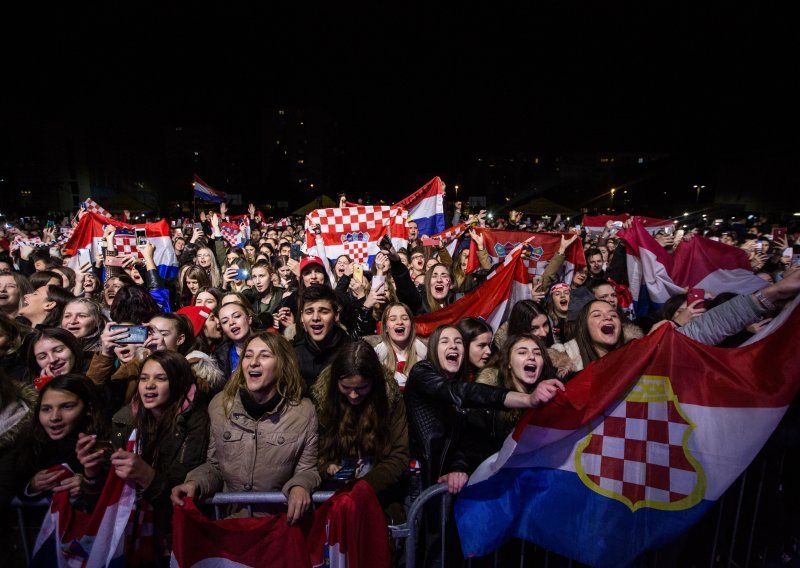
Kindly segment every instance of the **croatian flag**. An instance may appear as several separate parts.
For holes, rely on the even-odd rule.
[[[441,238],[452,259],[455,259],[457,253],[463,247],[468,249],[469,243],[466,241],[471,239],[466,232],[468,226],[464,223],[460,223],[430,237],[436,239]]]
[[[430,313],[414,317],[416,334],[425,338],[441,325],[457,322],[466,317],[481,317],[496,331],[507,317],[516,302],[531,298],[531,290],[528,285],[529,277],[523,254],[525,242],[505,256],[502,266],[496,267],[486,280],[472,292],[460,298],[446,307]]]
[[[620,215],[614,215],[584,216],[584,226],[587,232],[592,235],[599,235],[605,228],[608,221],[620,223],[619,227],[632,216],[625,213]],[[653,235],[661,231],[670,231],[674,229],[674,221],[667,219],[661,219],[642,216],[636,216],[640,221],[648,233]]]
[[[445,183],[437,176],[415,192],[402,200],[394,204],[394,207],[401,207],[408,210],[408,220],[416,222],[419,230],[419,235],[432,236],[445,230],[444,204],[444,195]]]
[[[213,566],[232,567],[256,567],[265,565],[290,568],[303,567],[321,567],[344,568],[377,567],[390,568],[391,556],[385,518],[374,491],[366,481],[362,480],[339,491],[319,507],[300,524],[289,526],[285,514],[254,518],[233,518],[212,522],[198,510],[190,498],[183,507],[173,507],[173,550],[170,566],[178,568]]]
[[[82,208],[89,212],[98,214],[108,218],[112,217],[111,213],[105,209],[96,202],[90,198],[87,198],[82,204]]]
[[[666,251],[649,233],[637,216],[630,228],[621,230],[617,235],[625,241],[629,282],[637,314],[641,315],[647,312],[650,303],[656,310],[673,295],[685,292],[686,288],[698,288],[715,295],[725,292],[734,292],[740,294],[753,293],[769,284],[754,274],[744,250],[701,237],[695,237],[688,241],[681,242],[673,255]]]
[[[223,238],[233,247],[242,246],[245,240],[245,237],[243,233],[243,227],[234,222],[220,222],[220,228]]]
[[[177,275],[178,263],[170,236],[170,227],[165,219],[154,223],[131,225],[93,213],[87,212],[82,216],[71,237],[65,245],[66,254],[75,255],[78,249],[90,248],[91,259],[95,257],[99,241],[102,240],[105,226],[110,224],[118,229],[118,233],[115,237],[115,247],[118,254],[141,256],[136,249],[135,228],[145,228],[148,240],[155,247],[154,254],[154,260],[161,277],[165,279],[172,279]]]
[[[524,242],[522,256],[530,277],[536,274],[542,274],[553,255],[558,251],[561,241],[562,233],[532,233],[524,231],[506,231],[475,227],[475,231],[484,237],[484,246],[494,264],[502,260],[515,247]],[[579,270],[586,267],[586,262],[584,252],[578,239],[567,248],[561,274],[561,281],[570,283],[575,269]],[[469,273],[481,267],[477,255],[477,245],[470,239],[470,248],[469,259],[466,272]],[[569,238],[573,234],[565,234]]]
[[[136,499],[136,484],[122,480],[111,468],[99,498],[92,512],[88,513],[73,509],[67,492],[55,493],[49,510],[44,520],[35,544],[30,567],[68,567],[72,568],[115,567],[123,568],[126,564],[124,554],[126,528],[131,518]]]
[[[204,200],[220,203],[225,202],[226,198],[226,194],[223,192],[213,188],[196,175],[194,175],[193,187],[194,191],[194,197]]]
[[[488,554],[514,536],[592,566],[626,566],[644,552],[666,546],[701,518],[752,461],[776,427],[800,388],[800,360],[794,331],[800,323],[800,311],[795,310],[786,323],[773,334],[747,347],[728,349],[701,345],[667,326],[596,361],[565,385],[567,390],[541,409],[529,411],[499,451],[476,470],[455,503],[456,519],[463,548],[467,557]]]
[[[324,248],[324,255],[318,250],[319,257],[326,257],[332,265],[339,256],[347,255],[355,262],[371,266],[374,256],[380,251],[379,242],[386,234],[390,235],[395,251],[407,246],[408,238],[406,223],[408,212],[400,207],[390,206],[356,206],[352,207],[317,209],[308,214],[305,219],[306,245],[308,251],[313,251],[317,245],[316,238],[313,228],[319,224]]]

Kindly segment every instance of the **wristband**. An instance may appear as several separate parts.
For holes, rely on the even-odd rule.
[[[770,311],[775,309],[777,307],[773,303],[766,298],[760,290],[754,293],[754,295],[762,305],[766,309]]]

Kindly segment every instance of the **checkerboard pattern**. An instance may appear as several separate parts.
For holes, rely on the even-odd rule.
[[[115,249],[116,249],[118,255],[131,255],[135,258],[144,260],[143,257],[136,247],[136,240],[135,236],[123,235],[117,233],[114,238]]]
[[[368,231],[386,225],[393,217],[395,225],[404,226],[406,215],[402,216],[392,212],[391,207],[381,206],[364,206],[360,207],[349,207],[338,209],[331,208],[314,210],[307,216],[306,225],[307,229],[319,223],[322,234],[331,233],[337,234]]]
[[[623,496],[633,504],[642,501],[665,503],[676,502],[690,495],[698,482],[698,473],[688,460],[683,445],[683,437],[689,425],[680,415],[672,402],[640,402],[624,401],[593,431],[588,446],[581,452],[581,463],[589,479],[601,488]]]
[[[369,243],[365,241],[356,242],[344,243],[344,247],[351,259],[355,262],[357,262],[368,266],[369,254]]]
[[[112,218],[111,214],[96,202],[90,198],[87,198],[85,201],[86,209],[87,211],[101,215],[108,218]]]

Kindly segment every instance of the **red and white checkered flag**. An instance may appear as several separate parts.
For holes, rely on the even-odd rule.
[[[111,213],[105,209],[96,202],[90,198],[87,198],[84,203],[87,211],[91,212],[110,218],[112,217]]]

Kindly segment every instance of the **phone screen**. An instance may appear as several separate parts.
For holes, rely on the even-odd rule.
[[[146,233],[146,229],[142,228],[135,228],[136,239],[137,245],[142,246],[146,245],[148,241]]]
[[[147,328],[143,326],[135,326],[115,325],[110,327],[110,331],[114,332],[120,329],[126,329],[128,332],[128,336],[117,341],[117,343],[124,344],[143,344],[147,338],[148,332]]]
[[[83,266],[91,263],[91,257],[90,252],[88,248],[84,248],[82,249],[78,249],[78,260],[79,266]]]

